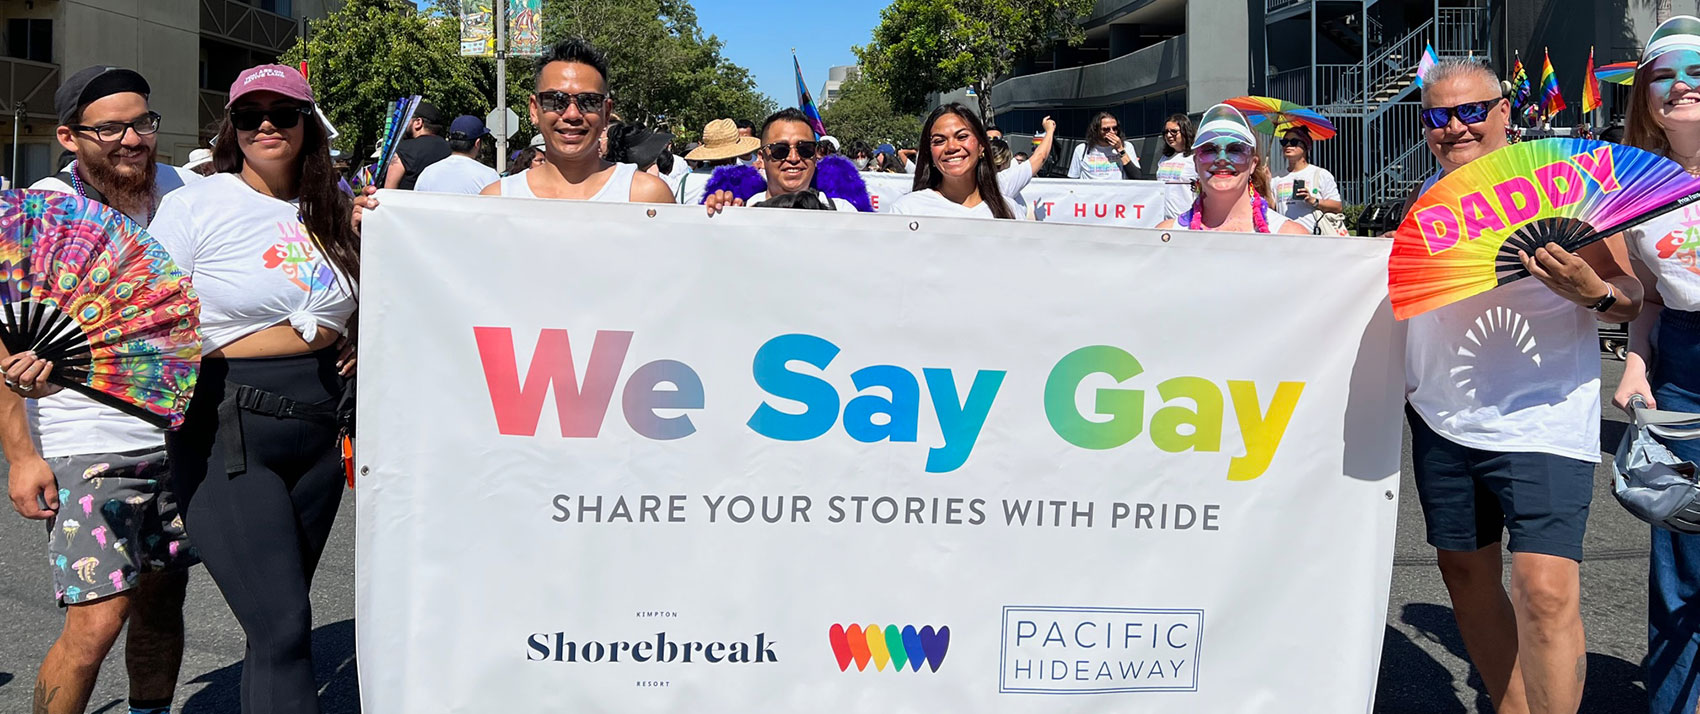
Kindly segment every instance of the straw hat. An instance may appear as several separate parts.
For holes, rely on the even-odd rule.
[[[760,140],[754,137],[743,137],[738,134],[738,128],[732,119],[718,119],[708,123],[703,130],[701,145],[685,156],[686,160],[697,161],[730,159],[749,154],[760,147]]]

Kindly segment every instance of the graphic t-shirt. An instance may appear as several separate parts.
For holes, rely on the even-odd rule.
[[[1165,218],[1174,218],[1192,206],[1196,197],[1192,185],[1198,177],[1195,158],[1179,152],[1160,162],[1157,172],[1157,180],[1165,184]]]
[[[1540,452],[1595,463],[1599,462],[1600,386],[1597,323],[1592,312],[1553,293],[1538,280],[1527,278],[1409,318],[1406,354],[1407,400],[1415,412],[1438,434],[1460,445],[1495,452]],[[1438,174],[1423,187],[1425,191],[1438,179]]]
[[[1700,311],[1700,205],[1690,205],[1664,214],[1624,232],[1630,257],[1649,269],[1657,279],[1656,286],[1661,302],[1672,309],[1686,311]]]
[[[995,218],[989,205],[983,201],[976,206],[966,207],[951,201],[932,189],[925,189],[906,194],[897,199],[891,212],[895,214],[954,217]],[[1026,219],[1027,213],[1025,206],[1009,201],[1005,198],[1015,219],[1022,220]]]
[[[1335,179],[1331,173],[1315,165],[1308,165],[1302,170],[1290,172],[1284,168],[1272,177],[1272,188],[1275,194],[1274,205],[1288,218],[1297,222],[1307,230],[1314,232],[1321,212],[1311,207],[1308,203],[1294,198],[1295,181],[1304,181],[1307,191],[1320,200],[1340,200],[1340,195]]]
[[[356,305],[352,283],[338,271],[301,222],[296,204],[263,195],[233,174],[219,174],[168,196],[162,203],[151,232],[179,266],[189,274],[199,296],[204,352],[211,352],[260,329],[287,323],[307,342],[314,341],[321,326],[344,334]]]
[[[424,135],[402,141],[396,148],[396,153],[404,168],[404,173],[397,187],[404,190],[415,190],[419,175],[426,168],[452,155],[452,150],[447,140],[436,135]]]
[[[33,402],[29,415],[41,456],[50,457],[97,453],[114,453],[162,446],[164,438],[163,431],[138,419],[72,390],[67,389]],[[199,174],[165,164],[156,164],[156,196],[162,197],[202,178]],[[54,175],[41,179],[28,188],[74,194],[74,188]],[[147,229],[149,216],[129,216]]]
[[[1088,148],[1084,143],[1076,147],[1072,156],[1068,176],[1072,178],[1080,178],[1098,180],[1119,180],[1124,178],[1119,155],[1110,147],[1099,145]],[[1131,143],[1123,141],[1123,149],[1132,160],[1131,165],[1136,169],[1141,166]]]

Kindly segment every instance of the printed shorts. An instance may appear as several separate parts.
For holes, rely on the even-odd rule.
[[[169,487],[169,469],[164,447],[157,448],[110,454],[86,454],[46,458],[59,486],[59,512],[47,521],[49,560],[53,574],[56,600],[62,605],[81,603],[122,592],[134,586],[138,573],[187,568],[199,562],[185,535],[181,513]]]

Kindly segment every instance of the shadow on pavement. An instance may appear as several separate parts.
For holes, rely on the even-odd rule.
[[[321,708],[325,714],[355,714],[360,711],[358,685],[355,661],[355,632],[353,619],[347,619],[317,628],[313,633],[312,650],[316,681],[319,686]],[[240,711],[240,681],[242,664],[238,662],[195,678],[191,683],[207,685],[188,699],[181,710],[184,714],[210,714]]]
[[[15,678],[12,674],[5,672],[0,672],[0,686],[5,686]]]
[[[1441,714],[1470,713],[1489,714],[1493,711],[1489,696],[1478,673],[1472,665],[1467,684],[1475,694],[1473,705],[1468,707],[1460,700],[1454,676],[1418,643],[1390,625],[1386,630],[1375,712],[1379,714]],[[1587,679],[1580,712],[1628,712],[1645,711],[1648,705],[1640,664],[1598,653],[1589,653]],[[1450,655],[1467,661],[1468,657],[1450,608],[1438,604],[1412,603],[1403,608],[1400,620],[1417,631],[1419,637],[1444,647]]]

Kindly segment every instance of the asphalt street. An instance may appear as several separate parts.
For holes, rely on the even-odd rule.
[[[1424,543],[1420,512],[1407,474],[1403,494],[1376,712],[1391,714],[1446,714],[1490,711],[1482,685],[1468,665],[1431,549]],[[1598,470],[1583,567],[1582,612],[1588,632],[1588,679],[1582,711],[1590,714],[1646,711],[1646,697],[1638,665],[1644,649],[1648,528],[1620,509],[1609,492],[1609,464]],[[51,582],[44,562],[40,523],[19,519],[7,508],[0,516],[0,713],[28,711],[36,667],[57,633],[63,618],[51,599]],[[348,494],[313,589],[316,634],[313,649],[326,713],[358,712],[358,687],[354,661],[353,496]],[[244,636],[204,571],[197,568],[189,588],[187,650],[175,711],[189,713],[236,712]],[[89,711],[125,713],[126,680],[120,652],[116,651],[102,671]],[[1601,439],[1610,451],[1623,431],[1622,416],[1607,405]],[[1605,360],[1605,385],[1616,385],[1620,362]]]

